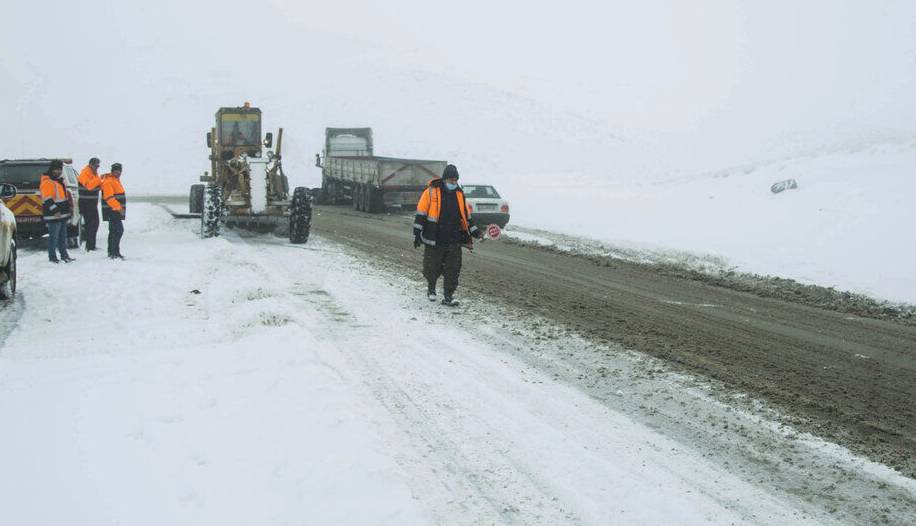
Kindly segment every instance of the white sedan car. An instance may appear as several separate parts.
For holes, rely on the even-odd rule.
[[[11,299],[15,293],[17,278],[16,257],[16,234],[17,228],[16,217],[4,204],[3,200],[16,196],[17,190],[13,185],[2,183],[0,187],[0,299]]]
[[[502,228],[506,226],[510,218],[508,201],[501,197],[494,187],[490,185],[462,185],[466,201],[471,209],[471,216],[479,227],[484,228],[488,225],[495,224]]]

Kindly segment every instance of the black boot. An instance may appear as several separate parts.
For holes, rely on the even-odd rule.
[[[430,283],[432,284],[428,284],[428,299],[431,301],[436,301],[437,297],[436,292],[436,284],[434,283]]]
[[[455,307],[459,305],[459,301],[454,298],[454,290],[445,289],[444,293],[444,297],[442,301],[442,305],[450,306]]]

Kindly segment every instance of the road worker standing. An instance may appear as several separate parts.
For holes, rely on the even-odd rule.
[[[96,241],[99,222],[98,202],[101,185],[101,179],[98,173],[100,162],[98,158],[93,157],[81,171],[78,178],[79,188],[79,207],[80,215],[84,220],[85,229],[84,233],[85,247],[87,252],[96,250]]]
[[[454,298],[462,263],[462,246],[472,247],[472,237],[481,238],[483,234],[472,221],[462,189],[457,184],[459,173],[454,165],[448,164],[441,178],[432,180],[421,195],[413,227],[415,248],[424,245],[423,274],[428,284],[428,300],[436,301],[436,285],[439,277],[444,276],[444,297],[441,304],[449,306],[458,306],[458,301]]]
[[[124,231],[123,221],[126,217],[126,195],[121,182],[122,165],[114,162],[111,166],[111,172],[102,176],[101,181],[102,203],[102,220],[109,222],[108,247],[108,257],[112,259],[125,259],[120,250],[120,241]]]
[[[58,264],[61,260],[67,263],[76,260],[69,256],[67,249],[67,228],[72,212],[72,197],[66,187],[62,178],[63,164],[61,160],[52,160],[46,174],[41,175],[39,188],[41,196],[43,212],[43,217],[46,223],[49,235],[48,244],[49,262]],[[56,256],[59,250],[60,259]]]

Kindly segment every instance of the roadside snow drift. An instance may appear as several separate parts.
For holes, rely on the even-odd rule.
[[[586,173],[560,174],[523,174],[499,189],[512,203],[513,223],[603,241],[622,248],[659,253],[678,251],[723,261],[723,265],[747,272],[791,278],[806,283],[835,287],[894,301],[916,304],[916,275],[910,263],[916,259],[916,243],[912,243],[911,226],[916,224],[916,210],[908,197],[916,194],[916,142],[871,145],[719,170],[683,178],[616,181],[613,162],[605,177]],[[798,188],[774,194],[769,190],[772,183],[791,178],[798,182]]]

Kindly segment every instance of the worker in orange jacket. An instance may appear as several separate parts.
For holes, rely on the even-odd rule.
[[[122,165],[114,162],[111,166],[111,172],[103,175],[101,179],[102,205],[102,219],[109,223],[108,246],[108,258],[113,259],[125,259],[120,250],[120,241],[124,233],[123,221],[126,217],[126,195],[120,179],[122,171]]]
[[[49,262],[58,263],[62,260],[67,263],[76,260],[69,256],[67,249],[67,227],[72,213],[72,197],[66,187],[62,178],[63,164],[61,160],[52,160],[46,174],[41,175],[39,189],[42,201],[43,215],[49,234],[48,245]],[[60,252],[60,260],[57,256],[58,251]]]
[[[459,176],[457,168],[449,163],[445,169],[441,178],[432,180],[421,195],[418,205],[413,227],[415,248],[424,245],[423,274],[428,284],[428,300],[436,301],[436,285],[439,277],[444,276],[444,297],[441,304],[449,306],[458,306],[458,301],[454,298],[462,263],[462,246],[472,247],[472,237],[481,238],[483,234],[474,223],[468,210],[463,191],[457,183]]]
[[[101,185],[101,179],[98,174],[100,160],[94,156],[81,171],[78,178],[79,188],[79,207],[80,215],[84,220],[85,231],[83,237],[85,241],[87,252],[96,250],[96,241],[99,222],[98,202]]]

